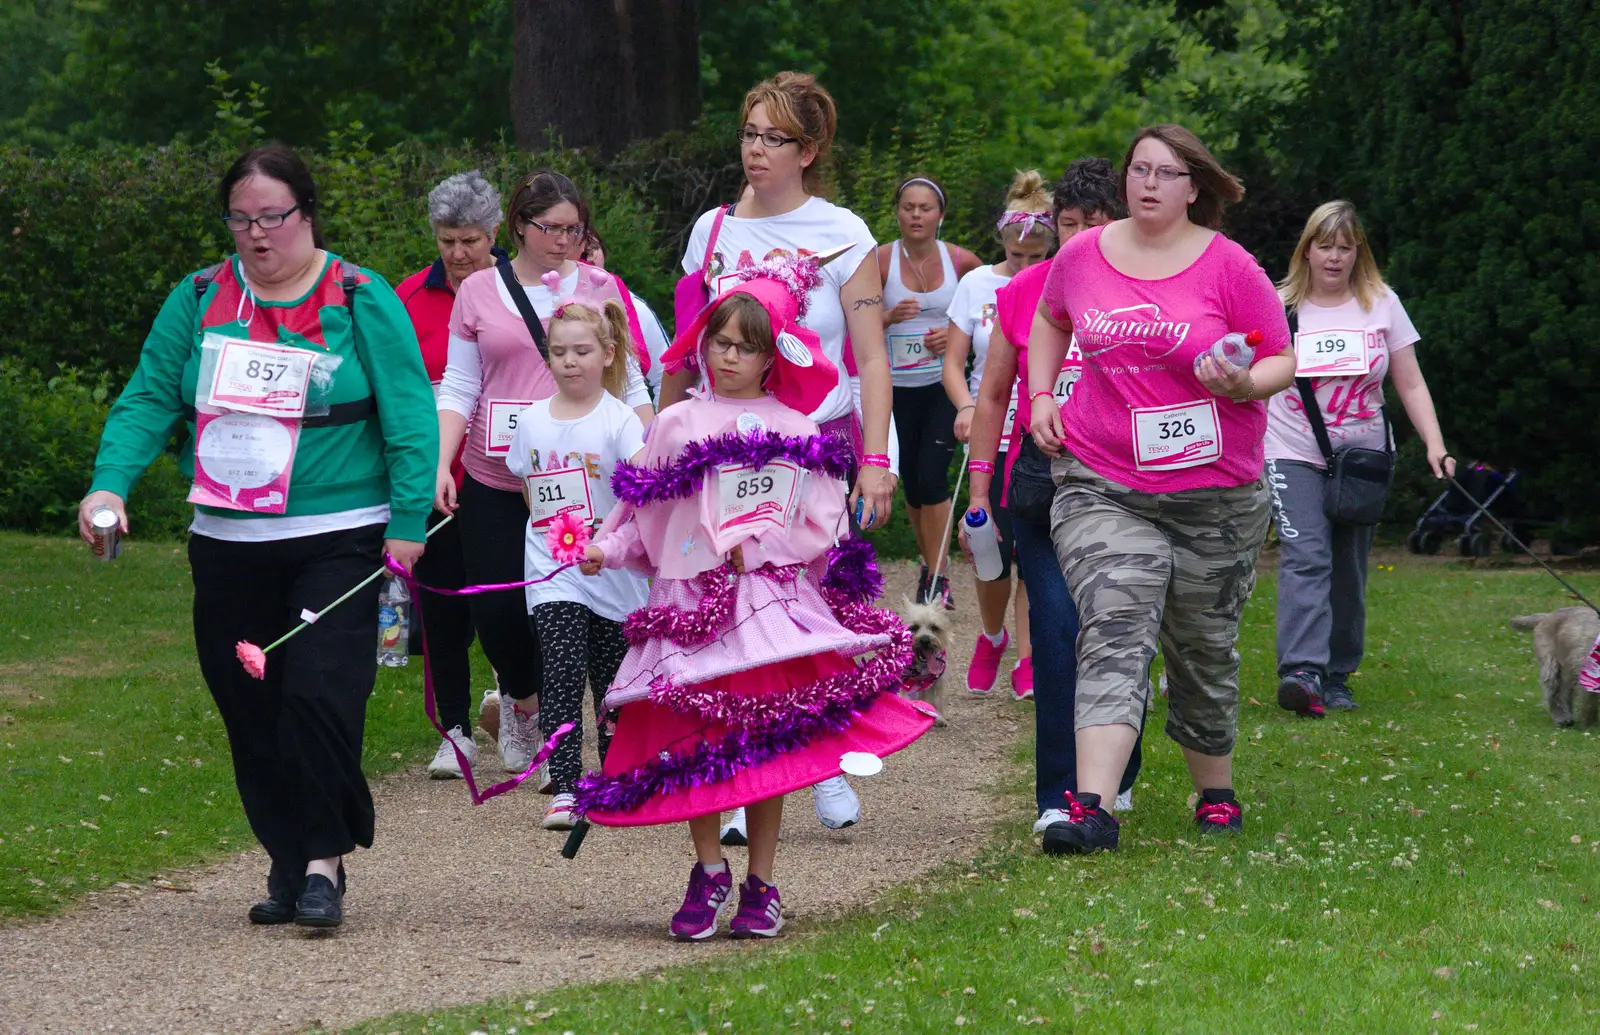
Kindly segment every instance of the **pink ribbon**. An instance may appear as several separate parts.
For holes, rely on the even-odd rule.
[[[570,722],[560,725],[535,755],[523,772],[480,791],[473,774],[471,763],[450,737],[438,719],[436,699],[425,631],[420,610],[414,612],[419,627],[424,633],[424,701],[426,717],[442,738],[452,746],[474,805],[479,805],[491,798],[515,788],[535,772],[554,752],[562,739],[575,730],[575,724]],[[564,565],[546,576],[520,582],[476,585],[455,589],[436,588],[421,583],[389,554],[385,553],[385,564],[389,571],[406,582],[413,599],[417,599],[419,589],[443,595],[463,596],[502,590],[517,589],[548,581],[575,564]]]

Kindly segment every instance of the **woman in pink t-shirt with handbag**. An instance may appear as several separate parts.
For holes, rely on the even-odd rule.
[[[1273,284],[1248,252],[1218,232],[1223,206],[1242,197],[1243,188],[1183,126],[1157,125],[1138,131],[1124,160],[1119,188],[1130,217],[1080,233],[1064,246],[1053,263],[1029,339],[1029,386],[1050,385],[1074,336],[1084,362],[1071,407],[1035,406],[1030,416],[1035,441],[1053,460],[1052,539],[1080,617],[1076,719],[1078,792],[1065,794],[1068,816],[1061,840],[1065,852],[1115,850],[1119,825],[1109,809],[1140,728],[1150,694],[1149,663],[1160,648],[1169,682],[1168,733],[1182,748],[1199,800],[1193,819],[1202,834],[1238,830],[1243,820],[1233,790],[1231,759],[1237,728],[1238,626],[1269,520],[1268,494],[1262,476],[1267,398],[1291,384],[1294,369],[1286,320]],[[1212,345],[1231,332],[1259,336],[1252,360],[1235,370],[1210,357]]]

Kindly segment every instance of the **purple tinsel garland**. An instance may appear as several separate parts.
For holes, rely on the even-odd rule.
[[[635,648],[658,636],[680,647],[697,646],[711,641],[719,635],[732,617],[737,591],[737,573],[730,563],[700,573],[695,579],[701,593],[696,609],[687,611],[673,605],[654,605],[639,609],[626,617],[623,630],[627,642]],[[781,584],[791,583],[804,572],[806,565],[797,564],[780,567],[768,564],[751,572]]]
[[[850,447],[830,437],[820,435],[786,436],[769,430],[745,434],[733,433],[687,443],[676,457],[652,466],[641,466],[622,461],[615,465],[611,486],[617,499],[639,506],[675,499],[687,498],[700,491],[705,473],[725,464],[748,464],[758,468],[778,459],[788,460],[807,470],[843,480],[847,478],[854,458]]]
[[[702,741],[689,754],[675,755],[663,752],[661,758],[611,778],[595,771],[581,777],[575,788],[579,812],[616,813],[634,811],[656,796],[725,781],[739,772],[803,748],[819,738],[843,732],[876,697],[897,685],[912,657],[911,639],[895,613],[852,603],[839,609],[839,621],[854,632],[891,634],[896,642],[855,669],[818,682],[831,685],[833,697],[817,702],[815,711],[792,711],[774,716],[764,727],[735,729],[719,741]]]
[[[827,571],[822,580],[822,587],[826,599],[835,610],[844,603],[867,603],[880,597],[884,588],[884,578],[876,562],[875,551],[870,541],[863,538],[849,538],[841,541],[829,551]]]
[[[891,612],[876,611],[852,631],[870,634],[887,634],[893,639],[890,645],[852,670],[773,694],[749,696],[711,688],[705,683],[680,686],[661,676],[651,683],[650,700],[681,713],[697,715],[706,720],[752,732],[778,727],[791,715],[821,715],[833,704],[850,701],[862,706],[879,693],[880,676],[891,678],[905,670],[912,657],[912,636]],[[865,681],[859,676],[863,670],[874,674]]]

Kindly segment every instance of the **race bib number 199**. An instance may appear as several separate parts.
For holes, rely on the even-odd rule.
[[[718,531],[742,530],[753,534],[786,528],[792,521],[798,500],[803,471],[791,461],[775,460],[759,468],[748,465],[723,465],[718,468]]]
[[[1169,406],[1134,409],[1132,413],[1136,465],[1139,470],[1173,470],[1199,466],[1213,462],[1221,456],[1216,400],[1202,400]]]
[[[490,457],[506,457],[509,452],[511,442],[516,433],[521,412],[532,404],[532,400],[513,400],[495,399],[487,400],[485,454]]]
[[[1367,349],[1365,332],[1357,329],[1332,329],[1313,332],[1299,332],[1295,336],[1296,377],[1361,375],[1370,372],[1371,359]]]

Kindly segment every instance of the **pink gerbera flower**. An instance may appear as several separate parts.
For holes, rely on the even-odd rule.
[[[236,654],[242,665],[250,675],[259,680],[264,679],[266,660],[265,652],[259,647],[247,641],[240,641],[236,646]]]
[[[574,564],[583,561],[590,539],[588,526],[571,513],[564,513],[557,516],[548,527],[546,535],[547,544],[554,559],[563,564]]]

